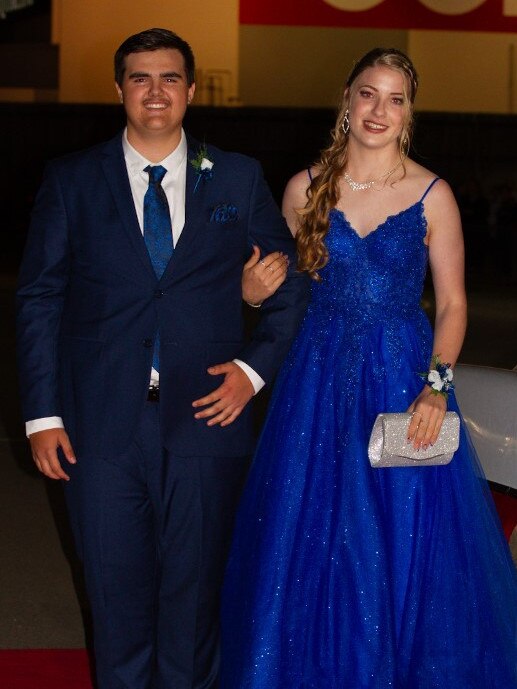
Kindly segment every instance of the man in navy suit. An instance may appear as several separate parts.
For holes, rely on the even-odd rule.
[[[307,280],[291,268],[283,286],[262,305],[259,324],[249,342],[243,336],[241,282],[242,269],[255,243],[265,254],[280,250],[295,259],[292,239],[264,181],[257,161],[195,142],[184,133],[181,122],[194,93],[194,57],[188,44],[168,30],[150,29],[125,40],[115,55],[116,88],[127,113],[127,128],[112,141],[49,163],[35,206],[18,289],[18,349],[23,407],[34,460],[43,475],[66,481],[67,502],[78,550],[83,561],[94,621],[95,652],[99,689],[209,689],[217,686],[219,594],[234,513],[254,445],[248,402],[257,390],[271,380],[286,353],[309,299]],[[171,245],[161,256],[169,257],[159,270],[146,235],[150,227],[164,228]],[[153,178],[155,166],[162,170],[161,183]]]

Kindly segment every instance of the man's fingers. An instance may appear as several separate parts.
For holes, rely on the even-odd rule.
[[[217,401],[219,398],[219,396],[215,394],[218,391],[214,391],[214,392],[202,398],[195,400],[192,404],[193,407],[199,407],[207,405]]]
[[[208,395],[193,402],[194,407],[211,405],[193,415],[197,419],[204,419],[210,417],[208,425],[212,426],[218,424],[227,425],[233,421],[251,398],[254,392],[252,383],[244,371],[233,361],[208,368],[209,372],[215,374],[225,373],[224,382],[214,391]]]
[[[232,368],[231,362],[221,364],[212,366],[207,369],[207,370],[210,375],[221,375],[231,372]]]
[[[70,481],[69,477],[64,471],[61,466],[57,457],[53,458],[40,458],[35,461],[38,468],[43,474],[49,478],[56,480],[63,479],[61,480]]]
[[[223,386],[219,386],[218,388],[210,393],[204,397],[196,400],[191,405],[196,408],[216,403],[221,400],[224,393],[222,389]],[[210,373],[212,369],[208,369]],[[208,410],[204,410],[205,412]]]
[[[41,473],[50,478],[57,479],[69,480],[69,477],[63,469],[59,460],[58,453],[58,448],[61,448],[67,460],[72,464],[76,463],[75,454],[71,445],[67,434],[63,428],[55,428],[37,432],[31,435],[29,439],[33,458],[37,467]]]
[[[199,407],[214,403],[221,399],[223,393],[222,385],[207,395],[194,401],[192,404],[193,407]],[[211,375],[223,375],[227,373],[231,370],[232,366],[231,363],[226,363],[212,366],[206,370]]]
[[[55,480],[60,480],[69,481],[70,479],[69,475],[64,471],[59,463],[56,467],[49,466],[49,470],[45,475]]]
[[[238,417],[241,412],[243,408],[244,407],[239,407],[233,411],[225,420],[221,422],[221,426],[224,427],[230,425]]]
[[[61,442],[61,447],[64,455],[68,462],[72,464],[76,464],[75,454],[71,445],[67,437],[66,441]]]
[[[217,416],[212,417],[207,423],[208,426],[213,426],[219,424],[224,425],[224,422],[230,418],[234,411],[234,407],[224,407]]]
[[[234,404],[220,400],[218,402],[203,410],[194,414],[195,419],[203,419],[213,417],[207,422],[210,427],[228,418],[234,411]]]
[[[195,419],[201,419],[206,418],[212,416],[217,413],[221,412],[223,408],[219,402],[216,403],[209,407],[201,411],[194,414]]]

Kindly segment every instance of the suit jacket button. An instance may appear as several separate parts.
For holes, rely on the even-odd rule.
[[[160,298],[164,295],[164,291],[159,289],[158,288],[155,292],[155,296],[156,298]]]
[[[149,348],[153,346],[153,340],[149,338],[147,338],[143,340],[143,343],[144,347]]]

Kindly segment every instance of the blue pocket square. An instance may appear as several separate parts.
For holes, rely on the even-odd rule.
[[[210,222],[214,222],[223,224],[236,222],[239,218],[237,207],[231,204],[220,204],[214,208],[211,214],[210,218]]]

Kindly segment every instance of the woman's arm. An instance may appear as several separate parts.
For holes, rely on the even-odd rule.
[[[310,182],[307,170],[302,170],[290,179],[285,189],[282,204],[282,212],[294,237],[299,229],[299,216],[297,211],[305,207],[307,203],[307,192]]]
[[[252,255],[244,267],[242,281],[243,300],[252,306],[260,306],[263,301],[274,293],[285,280],[288,264],[287,257],[279,252],[275,252],[266,256],[261,261],[259,247],[254,247]],[[307,201],[306,191],[310,182],[307,170],[303,170],[292,178],[288,183],[284,193],[282,205],[282,212],[294,237],[296,235],[299,217],[296,210],[304,207]]]
[[[467,309],[464,282],[464,248],[459,211],[451,190],[447,183],[440,179],[431,191],[425,202],[425,214],[428,221],[428,233],[429,257],[436,303],[436,313],[433,349],[433,354],[439,356],[441,360],[454,366],[459,355],[465,334]],[[413,440],[415,448],[427,446],[436,442],[447,406],[445,396],[433,393],[427,384],[408,410],[415,415],[409,427],[408,437]]]

